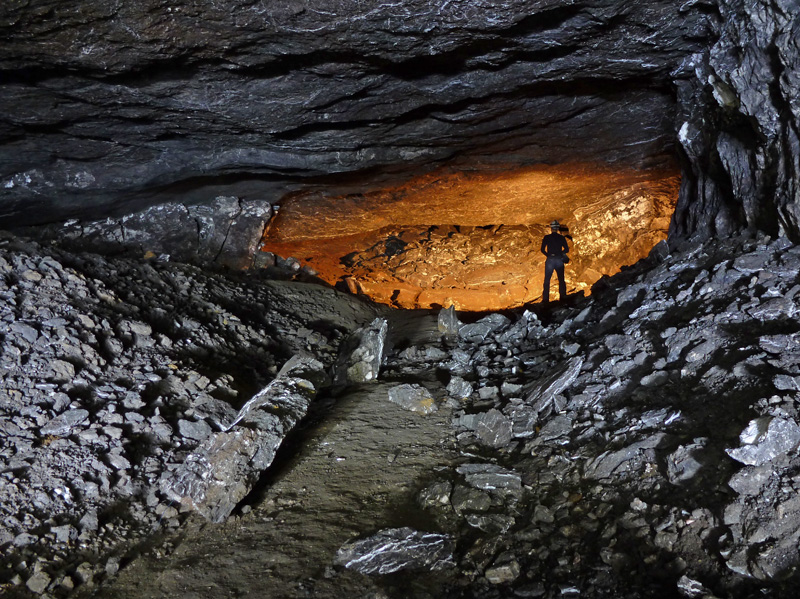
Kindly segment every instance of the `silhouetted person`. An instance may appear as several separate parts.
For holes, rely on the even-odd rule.
[[[568,259],[567,255],[569,248],[565,238],[560,234],[561,224],[556,220],[551,223],[551,233],[545,236],[542,241],[541,250],[546,257],[544,282],[542,302],[549,303],[550,282],[554,269],[559,279],[559,299],[563,301],[566,297],[566,286],[564,272],[564,266]]]

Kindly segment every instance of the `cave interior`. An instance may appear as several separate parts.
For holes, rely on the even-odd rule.
[[[0,6],[0,263],[2,282],[0,439],[1,591],[20,597],[213,597],[218,589],[295,597],[666,597],[795,598],[799,562],[798,448],[800,444],[797,309],[800,225],[800,26],[797,0],[497,0],[336,0],[20,1]],[[543,307],[541,240],[556,219],[570,245],[566,301]],[[415,578],[349,569],[397,540],[424,573]],[[411,527],[444,531],[428,549]],[[317,487],[329,504],[309,509]]]

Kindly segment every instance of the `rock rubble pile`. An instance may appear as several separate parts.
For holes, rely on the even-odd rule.
[[[321,371],[332,366],[339,344],[353,326],[372,320],[375,311],[358,301],[317,286],[265,281],[254,275],[220,277],[183,264],[68,253],[4,234],[0,240],[0,378],[0,582],[6,592],[63,596],[113,575],[131,547],[161,530],[179,527],[185,509],[170,490],[179,470],[211,440],[236,434],[237,413],[247,399],[266,386],[291,356],[303,353],[315,356],[301,361]],[[262,446],[273,450],[306,410],[279,415],[280,424],[260,436]],[[223,495],[228,513],[242,496],[232,484]],[[320,317],[335,295],[343,305],[327,317]],[[244,476],[238,472],[226,482],[238,482]],[[286,384],[304,385],[298,378]]]
[[[453,421],[463,460],[420,491],[417,502],[437,519],[437,528],[459,539],[455,559],[458,575],[446,597],[715,597],[793,597],[798,563],[800,435],[797,303],[800,250],[785,239],[729,240],[688,246],[670,257],[660,246],[647,261],[597,286],[593,297],[577,305],[507,317],[496,313],[461,327],[444,356],[432,359],[435,348],[408,348],[387,366],[411,375],[433,368],[449,379],[446,402],[458,406]],[[441,315],[452,330],[452,314]]]
[[[800,328],[798,324],[800,249],[782,238],[741,238],[685,245],[669,254],[662,244],[646,261],[596,285],[592,297],[573,304],[471,318],[447,309],[440,314],[438,340],[394,347],[392,316],[332,290],[300,283],[262,280],[259,275],[216,276],[186,265],[68,253],[6,235],[0,241],[2,275],[2,473],[2,580],[9,595],[63,597],[114,576],[132,547],[156,531],[179,528],[189,506],[218,521],[230,513],[271,460],[276,444],[309,408],[302,394],[326,385],[321,373],[343,387],[390,380],[386,398],[426,419],[449,409],[460,458],[428,475],[413,493],[422,515],[414,527],[375,522],[375,535],[353,540],[331,557],[329,568],[353,569],[370,576],[413,569],[416,577],[436,576],[436,597],[462,597],[793,597],[797,585],[800,471]],[[216,465],[195,469],[205,455],[230,471],[205,508],[200,485],[180,485],[190,479],[208,482]],[[243,431],[254,437],[250,453],[234,451]],[[220,439],[232,440],[229,454],[217,451]]]

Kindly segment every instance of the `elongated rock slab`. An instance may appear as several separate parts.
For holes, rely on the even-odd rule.
[[[306,413],[319,388],[328,382],[322,363],[312,358],[295,356],[287,362],[272,382],[243,406],[236,418],[227,430],[210,435],[177,469],[162,474],[160,489],[171,499],[191,507],[212,522],[220,522],[227,518],[235,507],[250,491],[262,472],[272,463],[278,448],[286,436]]]

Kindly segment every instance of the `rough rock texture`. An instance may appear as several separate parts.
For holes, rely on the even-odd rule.
[[[119,218],[108,218],[98,221],[71,220],[66,223],[31,229],[38,238],[56,242],[67,248],[88,249],[106,254],[126,253],[196,264],[223,266],[238,269],[245,269],[253,266],[262,234],[272,215],[272,205],[264,201],[245,202],[237,198],[220,196],[206,205],[190,206],[174,203],[163,204]]]
[[[688,163],[674,232],[685,234],[698,230],[703,233],[724,235],[743,223],[775,235],[781,232],[796,240],[800,235],[800,100],[800,23],[797,18],[798,4],[796,0],[720,0],[715,6],[720,18],[714,20],[714,44],[684,61],[678,81],[679,114],[677,126]]]
[[[321,287],[294,283],[290,286],[256,276],[222,277],[185,265],[139,259],[105,258],[92,254],[70,254],[3,234],[0,238],[0,559],[0,588],[66,594],[76,585],[90,585],[116,573],[121,555],[158,529],[177,527],[185,517],[173,494],[164,493],[162,485],[214,439],[251,427],[276,413],[282,429],[261,437],[262,458],[276,447],[307,407],[305,380],[318,381],[318,376],[272,380],[292,354],[313,353],[318,368],[333,368],[339,345],[349,331],[375,318],[375,310],[352,298]],[[228,487],[214,498],[229,511],[237,503],[257,464],[249,462],[227,479]],[[252,396],[274,400],[284,408],[265,408],[269,415],[260,419],[241,406]],[[232,463],[206,451],[205,456],[217,459],[218,471],[232,470]],[[294,395],[276,398],[269,393],[298,386]],[[329,294],[346,302],[332,312]],[[298,363],[290,361],[283,367],[296,369]]]
[[[363,574],[387,574],[404,570],[418,570],[424,568],[434,570],[453,567],[453,541],[447,535],[424,533],[407,528],[381,530],[372,537],[350,543],[341,548],[334,559],[335,564],[358,571]]]
[[[398,565],[420,567],[413,575],[419,592],[409,593],[403,577],[386,581],[388,597],[640,597],[693,596],[794,599],[798,583],[800,514],[797,447],[800,442],[799,248],[784,239],[742,237],[697,244],[649,259],[600,285],[590,298],[562,307],[494,314],[461,325],[458,335],[437,333],[437,314],[427,314],[429,333],[395,348],[390,341],[400,325],[388,311],[387,353],[381,372],[392,384],[377,384],[364,434],[380,419],[380,405],[395,407],[384,394],[408,381],[403,390],[430,389],[424,401],[438,406],[436,414],[411,414],[420,424],[452,412],[437,424],[455,451],[403,487],[410,504],[381,504],[376,516],[336,558],[336,549],[304,574],[304,584],[321,576],[344,595],[351,562],[378,576]],[[288,354],[309,353],[329,367],[348,332],[375,320],[375,311],[333,291],[296,283],[274,283],[255,277],[209,275],[186,265],[67,253],[5,236],[1,246],[3,260],[1,458],[3,583],[9,596],[69,596],[74,592],[116,596],[104,586],[127,561],[131,548],[158,528],[176,531],[169,544],[180,544],[186,514],[162,487],[227,431],[264,431],[262,425],[287,412],[268,393],[303,383],[292,377],[267,386]],[[303,501],[290,501],[253,520],[291,537],[280,511],[303,509]],[[320,442],[323,465],[360,460],[359,453]],[[248,474],[217,489],[222,505],[235,505]],[[377,478],[406,458],[395,451],[361,475]],[[350,496],[345,479],[336,483],[355,511],[384,496]],[[259,466],[236,455],[219,462],[220,469]],[[264,578],[260,547],[252,548],[258,579]],[[192,565],[176,551],[177,568],[190,577]],[[295,560],[289,585],[294,590],[303,559]],[[162,310],[147,305],[154,295],[162,299]],[[410,420],[404,433],[427,428]],[[311,539],[325,533],[311,523]],[[296,493],[314,493],[313,483]],[[431,565],[453,564],[432,573]],[[231,567],[223,558],[212,567]]]
[[[674,145],[672,74],[683,59],[707,46],[711,17],[704,5],[656,1],[638,4],[617,0],[569,2],[507,0],[485,4],[464,1],[384,3],[377,0],[331,3],[315,0],[276,5],[246,1],[146,2],[70,3],[38,0],[6,3],[0,8],[2,149],[0,161],[4,222],[14,224],[132,212],[148,205],[170,201],[205,204],[220,195],[277,201],[291,190],[323,183],[343,191],[355,180],[359,191],[445,162],[454,169],[492,169],[499,165],[586,161],[647,167],[667,164]],[[320,176],[356,173],[360,178],[335,181]]]
[[[290,191],[316,189],[330,196],[379,188],[441,164],[452,172],[578,161],[648,167],[667,164],[678,141],[684,151],[684,185],[674,230],[682,235],[721,233],[746,225],[798,237],[797,195],[800,170],[798,75],[800,56],[796,0],[715,0],[708,2],[581,0],[574,2],[505,0],[486,5],[465,1],[383,3],[376,0],[330,3],[314,0],[276,6],[247,2],[105,2],[6,1],[0,9],[0,115],[0,174],[3,224],[41,223],[76,216],[96,218],[167,202],[208,203],[220,195],[279,202]]]
[[[354,331],[343,343],[337,363],[337,370],[334,382],[340,385],[355,383],[363,383],[377,380],[384,357],[386,346],[386,337],[388,329],[388,322],[381,318],[376,318],[373,322]]]
[[[310,357],[294,356],[285,364],[272,382],[243,406],[232,423],[220,432],[203,435],[203,443],[176,468],[161,475],[160,488],[167,498],[194,509],[213,522],[220,522],[227,518],[241,500],[250,492],[260,476],[272,463],[278,448],[288,434],[308,412],[311,402],[328,382],[324,364]]]

